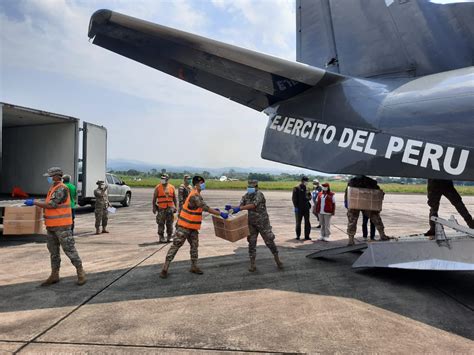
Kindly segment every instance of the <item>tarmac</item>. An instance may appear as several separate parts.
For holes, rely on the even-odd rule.
[[[474,353],[474,272],[443,272],[385,269],[351,269],[359,254],[349,253],[326,259],[311,259],[304,257],[317,250],[346,244],[347,218],[342,204],[343,194],[337,193],[337,211],[332,223],[331,242],[316,241],[320,230],[312,228],[312,241],[295,241],[294,218],[290,192],[264,191],[284,270],[278,270],[269,251],[260,238],[257,253],[257,273],[248,272],[248,253],[246,239],[231,243],[214,236],[211,218],[206,217],[200,234],[199,263],[205,275],[190,274],[189,246],[184,244],[171,266],[168,280],[157,277],[170,244],[158,244],[156,221],[151,209],[152,189],[134,189],[131,208],[119,208],[109,221],[110,234],[94,235],[94,216],[92,208],[81,208],[76,218],[76,244],[89,280],[84,286],[76,286],[75,269],[62,253],[61,282],[48,287],[38,286],[50,274],[49,256],[43,236],[0,237],[0,353],[100,353],[104,354],[157,353],[342,353]],[[382,215],[387,234],[392,236],[422,233],[427,229],[428,209],[425,196],[386,194]],[[210,206],[222,209],[226,203],[238,204],[243,191],[204,191],[203,196]],[[439,216],[447,218],[456,211],[444,197]],[[474,212],[474,197],[464,197],[468,209]],[[312,215],[313,227],[318,223]]]

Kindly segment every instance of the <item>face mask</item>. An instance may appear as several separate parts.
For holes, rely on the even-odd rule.
[[[205,183],[201,183],[200,186],[201,190],[205,190],[206,186]]]
[[[105,184],[102,184],[98,186],[102,189],[105,189]]]
[[[256,191],[257,190],[253,187],[248,187],[247,190],[248,193],[251,194],[255,193]]]
[[[322,187],[323,192],[324,191],[328,191],[328,187]]]
[[[162,179],[160,180],[161,184],[166,184],[167,182],[167,180],[166,179]]]
[[[191,179],[187,179],[189,180],[186,180],[186,182],[188,185],[191,184],[192,180],[191,182]]]
[[[53,182],[54,182],[52,177],[50,176],[48,176],[47,179],[48,184],[53,184]]]

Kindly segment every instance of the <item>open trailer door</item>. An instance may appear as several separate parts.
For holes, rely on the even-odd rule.
[[[99,180],[105,180],[106,173],[107,153],[107,131],[105,127],[96,125],[87,122],[83,122],[83,147],[82,170],[82,184],[80,194],[81,203],[89,203],[90,199],[94,197],[94,191],[97,187],[96,182]]]

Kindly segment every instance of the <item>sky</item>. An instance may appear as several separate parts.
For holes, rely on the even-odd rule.
[[[267,119],[266,115],[199,88],[90,43],[87,36],[89,20],[94,11],[105,8],[149,21],[295,61],[295,3],[291,0],[175,0],[171,1],[133,0],[1,0],[0,4],[1,72],[0,101],[76,117],[108,128],[108,159],[129,159],[158,164],[210,167],[259,167],[287,169],[291,167],[261,159],[260,155]]]

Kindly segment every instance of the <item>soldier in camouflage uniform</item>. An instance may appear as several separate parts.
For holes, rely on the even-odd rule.
[[[232,210],[234,214],[242,210],[248,210],[248,217],[249,235],[247,239],[249,244],[249,251],[250,263],[249,272],[256,272],[256,253],[257,239],[259,232],[262,237],[266,245],[270,250],[274,256],[275,261],[279,269],[283,269],[283,265],[279,258],[278,251],[275,241],[275,236],[272,231],[266,207],[266,201],[262,192],[258,190],[258,180],[249,180],[247,192],[242,198],[239,207],[233,207],[229,205],[224,206],[226,210]]]
[[[152,209],[154,214],[156,214],[156,222],[158,225],[158,230],[159,242],[164,243],[170,242],[173,234],[173,227],[174,215],[177,211],[176,206],[177,203],[174,185],[168,183],[169,178],[169,174],[161,174],[161,182],[155,188],[152,203]],[[164,237],[165,226],[166,224],[167,238]]]
[[[51,267],[51,275],[40,285],[45,286],[59,282],[59,273],[61,261],[60,252],[60,246],[76,268],[77,274],[77,285],[83,285],[86,281],[86,276],[82,266],[82,262],[75,247],[75,241],[71,231],[72,219],[72,213],[70,203],[69,189],[62,183],[63,171],[57,167],[49,168],[45,176],[48,176],[48,181],[51,185],[45,202],[36,201],[32,198],[25,201],[26,206],[37,206],[44,209],[46,229],[47,231],[47,247],[50,253]]]
[[[191,182],[191,178],[189,175],[185,175],[183,179],[183,183],[179,186],[178,191],[178,204],[179,202],[178,212],[181,210],[183,205],[192,189]]]
[[[205,189],[205,180],[200,176],[194,176],[192,181],[194,188],[189,195],[182,208],[178,217],[178,226],[171,246],[167,254],[165,263],[160,274],[160,278],[167,278],[169,266],[178,251],[187,240],[190,245],[190,253],[192,265],[190,271],[191,272],[199,275],[203,273],[197,265],[199,240],[198,236],[202,220],[202,212],[207,212],[214,215],[219,215],[226,220],[228,214],[211,208],[205,203],[201,195],[201,191]]]
[[[106,229],[108,222],[108,211],[107,209],[110,205],[108,198],[107,186],[103,180],[98,180],[97,182],[98,188],[94,190],[95,202],[95,222],[96,234],[100,234],[100,227],[102,223],[102,233],[110,233]]]
[[[384,233],[384,225],[380,216],[380,211],[364,211],[356,209],[348,209],[347,214],[348,219],[348,223],[347,232],[349,240],[348,246],[355,245],[354,237],[356,232],[358,219],[361,212],[365,214],[375,226],[379,234],[381,241],[385,241],[391,239]],[[380,189],[377,183],[377,181],[368,177],[361,175],[352,178],[348,183],[348,187],[353,187],[373,189]],[[346,187],[345,196],[345,203],[346,209],[348,205],[347,200],[347,189]]]
[[[434,237],[435,233],[435,222],[430,220],[432,216],[437,217],[441,198],[444,195],[456,209],[466,222],[469,227],[474,229],[474,222],[472,217],[463,202],[461,197],[455,188],[452,180],[448,180],[428,179],[427,187],[428,203],[430,208],[429,221],[430,228],[425,234],[425,236]]]

